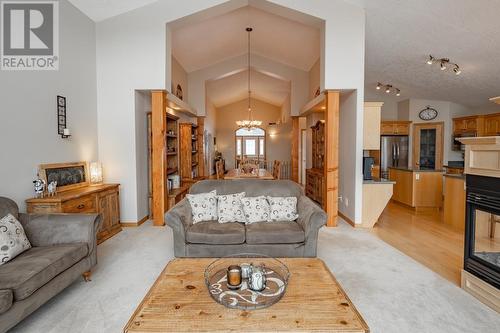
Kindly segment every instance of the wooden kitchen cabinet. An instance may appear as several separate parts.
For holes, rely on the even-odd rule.
[[[42,214],[61,213],[92,214],[101,214],[101,226],[98,232],[97,237],[98,243],[100,243],[121,231],[119,201],[119,184],[101,184],[97,185],[91,185],[60,192],[53,196],[47,196],[43,198],[34,198],[26,200],[27,208],[28,213]]]
[[[474,133],[479,136],[483,135],[484,121],[484,116],[466,116],[468,117],[453,118],[453,133],[455,134],[470,133]]]
[[[380,150],[381,116],[381,109],[384,103],[380,102],[364,102],[364,120],[363,124],[364,128],[363,133],[363,150]]]
[[[491,115],[486,115],[484,118],[484,136],[495,136],[500,135],[500,114],[493,114]]]
[[[381,135],[409,135],[411,122],[409,121],[382,121],[381,124]]]

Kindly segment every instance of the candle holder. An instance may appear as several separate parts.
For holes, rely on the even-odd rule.
[[[209,293],[215,301],[229,308],[248,310],[265,308],[274,304],[282,298],[286,290],[290,274],[288,269],[284,263],[279,260],[259,254],[236,254],[229,257],[223,257],[212,262],[205,271],[205,281]]]
[[[227,270],[227,287],[230,289],[235,290],[240,288],[241,287],[242,277],[241,270],[240,266],[236,265],[230,265]]]

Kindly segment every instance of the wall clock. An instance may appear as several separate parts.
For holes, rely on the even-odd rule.
[[[438,115],[438,111],[436,109],[432,108],[429,106],[427,106],[427,107],[419,112],[419,118],[423,120],[428,121],[435,119]]]

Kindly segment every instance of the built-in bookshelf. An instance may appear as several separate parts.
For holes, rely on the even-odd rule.
[[[166,121],[165,146],[165,166],[164,171],[166,180],[170,176],[179,174],[179,160],[178,156],[179,152],[178,137],[178,117],[169,113],[165,113]],[[152,142],[152,115],[150,111],[147,115],[148,141],[148,166],[149,170],[148,174],[149,190],[149,205],[152,207],[153,188],[152,183],[152,153],[153,149]],[[167,181],[166,191],[166,195],[169,195],[173,191],[169,187]],[[150,217],[152,217],[152,211],[150,208]]]
[[[325,125],[324,121],[318,121],[315,125],[311,127],[312,133],[312,168],[306,170],[306,195],[321,205],[324,203],[324,194],[325,190],[324,175],[325,151]]]
[[[183,181],[188,181],[200,178],[204,175],[200,170],[200,161],[202,158],[202,149],[200,150],[199,140],[203,138],[199,134],[200,128],[197,124],[189,123],[182,123],[179,125],[180,139],[180,174]]]

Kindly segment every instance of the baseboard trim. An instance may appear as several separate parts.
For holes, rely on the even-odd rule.
[[[122,222],[120,223],[122,227],[137,227],[141,225],[149,219],[149,215],[144,216],[142,219],[137,222]]]
[[[342,218],[349,224],[353,227],[356,227],[356,225],[354,221],[353,221],[344,214],[342,212],[338,211],[338,215]]]

